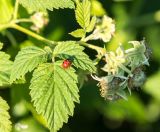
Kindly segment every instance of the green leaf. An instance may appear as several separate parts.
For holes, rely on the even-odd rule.
[[[36,47],[32,46],[33,47],[28,47],[21,50],[16,57],[14,62],[11,74],[10,81],[12,82],[23,77],[27,72],[30,72],[36,67],[40,64],[47,61],[49,57],[49,55],[50,53],[46,50]]]
[[[87,55],[83,52],[84,48],[85,47],[83,47],[78,44],[77,44],[73,41],[69,41],[65,42],[61,42],[55,47],[53,55],[63,59],[71,59],[73,61],[73,65],[78,68],[80,68],[84,70],[87,70],[91,72],[95,72],[96,70],[96,69],[92,61],[92,60],[89,59],[88,55]]]
[[[79,91],[77,85],[77,77],[74,69],[70,67],[69,69],[63,69],[61,65],[62,61],[58,62],[53,63],[55,64],[50,63],[46,63],[39,65],[37,69],[34,71],[33,76],[30,87],[31,91],[30,94],[35,107],[36,107],[36,111],[44,117],[47,122],[48,126],[51,131],[52,132],[56,132],[62,127],[63,123],[68,121],[68,116],[71,115],[72,117],[74,109],[75,105],[74,106],[74,101],[79,103],[79,97],[78,93]]]
[[[77,5],[75,12],[76,18],[76,19],[80,26],[84,29],[85,29],[89,26],[90,22],[90,16],[91,8],[91,4],[89,0],[83,0],[83,2],[79,2],[78,0]]]
[[[52,11],[54,7],[56,9],[63,8],[74,8],[74,2],[71,0],[19,0],[20,3],[26,8],[30,11],[43,11],[47,9]]]
[[[92,7],[91,10],[91,14],[96,16],[101,17],[107,14],[106,13],[106,12],[104,8],[103,7],[102,3],[100,1],[96,0],[92,0],[91,3]]]
[[[0,24],[5,24],[11,19],[13,11],[13,7],[11,3],[11,0],[0,0],[0,16],[1,20],[0,18]]]
[[[92,30],[94,29],[97,19],[95,16],[93,16],[89,25],[86,30],[88,32],[94,31]]]
[[[73,31],[70,33],[68,33],[74,37],[79,38],[80,38],[84,36],[85,34],[84,29],[78,29],[74,31]]]
[[[0,51],[0,86],[4,86],[2,87],[7,86],[10,84],[10,80],[9,82],[10,78],[10,75],[13,63],[13,62],[9,60],[10,56],[4,52]]]
[[[6,101],[1,98],[3,97],[0,97],[0,132],[11,132],[11,127],[12,129],[11,122],[9,119],[10,119],[9,111],[8,113],[9,107]]]

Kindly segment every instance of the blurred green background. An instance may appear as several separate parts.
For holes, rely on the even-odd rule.
[[[107,43],[106,46],[108,50],[115,50],[119,43],[122,43],[125,47],[129,47],[128,41],[133,40],[141,40],[145,38],[148,46],[152,49],[152,56],[150,62],[150,67],[147,67],[146,72],[147,76],[147,80],[144,86],[140,89],[135,90],[129,98],[128,101],[120,100],[116,102],[109,102],[100,97],[99,91],[95,81],[93,81],[89,76],[89,81],[84,83],[84,85],[80,90],[80,97],[81,103],[76,105],[74,116],[69,118],[68,123],[64,125],[60,132],[160,132],[160,67],[160,43],[159,45],[160,37],[160,0],[98,0],[92,0],[92,14],[99,16],[106,14],[113,18],[116,24],[116,32],[111,42]],[[31,74],[27,74],[27,84],[14,85],[9,89],[0,89],[0,95],[5,98],[11,107],[10,112],[14,126],[14,132],[49,132],[44,126],[46,126],[41,116],[37,115],[34,109],[30,103],[29,91],[28,87]],[[49,12],[50,21],[48,25],[41,34],[47,38],[57,41],[64,40],[70,40],[74,39],[68,33],[79,27],[75,19],[73,10],[65,9],[63,10],[54,10],[53,12]],[[19,49],[28,45],[39,44],[42,42],[38,42],[32,38],[20,32],[10,29],[0,33],[0,40],[5,44],[3,50],[10,54],[12,61],[19,50]],[[21,6],[19,16],[24,17],[28,16],[27,12]],[[85,51],[94,58],[95,52],[88,49]],[[94,44],[103,46],[102,41],[98,41]],[[30,27],[26,24],[23,24],[24,27]]]

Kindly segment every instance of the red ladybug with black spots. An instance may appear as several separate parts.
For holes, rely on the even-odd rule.
[[[69,59],[65,59],[62,64],[62,66],[64,69],[68,69],[72,64],[72,61]]]

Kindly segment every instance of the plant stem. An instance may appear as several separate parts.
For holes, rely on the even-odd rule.
[[[36,39],[45,43],[52,45],[56,45],[59,43],[45,38],[44,37],[37,34],[31,31],[16,24],[11,24],[10,27],[20,31],[30,36],[31,36]],[[90,44],[80,41],[77,41],[79,42],[75,42],[77,43],[84,46],[97,51],[99,54],[104,55],[105,51],[106,53],[105,49],[94,45]]]
[[[28,22],[32,23],[32,20],[31,19],[23,18],[21,19],[19,19],[15,20],[15,23]]]
[[[15,5],[13,16],[13,20],[16,20],[17,18],[18,11],[19,5],[19,0],[16,0]]]
[[[57,42],[52,41],[45,38],[31,31],[16,24],[12,24],[10,27],[20,31],[30,36],[31,36],[36,39],[43,42],[48,44],[57,45]]]
[[[58,44],[59,43],[48,39],[47,39],[40,35],[25,28],[18,25],[17,24],[17,23],[24,22],[33,22],[29,19],[24,18],[20,19],[17,19],[18,12],[19,6],[19,0],[16,0],[15,4],[14,13],[13,11],[13,16],[12,20],[8,23],[3,25],[0,25],[0,30],[3,30],[8,28],[12,28],[22,32],[36,39],[45,43],[53,46],[54,44],[54,46]],[[98,55],[103,55],[107,52],[106,51],[105,49],[98,46],[97,46],[90,44],[87,43],[83,41],[74,41],[77,43],[84,46],[97,51],[98,53]]]
[[[98,46],[93,45],[82,41],[78,41],[77,43],[84,46],[97,51],[99,54],[103,56],[106,52],[106,50],[105,49]]]
[[[83,40],[86,42],[93,39],[94,37],[94,35],[92,34],[88,36]]]
[[[12,25],[9,23],[5,24],[0,24],[0,31],[6,29],[10,27]]]
[[[6,35],[10,41],[13,47],[17,47],[17,42],[15,38],[11,32],[7,31],[6,30]]]

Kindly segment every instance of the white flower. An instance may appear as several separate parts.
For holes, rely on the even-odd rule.
[[[125,65],[123,65],[126,61],[126,60],[123,48],[120,46],[116,51],[116,53],[112,52],[112,51],[105,54],[105,58],[106,64],[102,69],[103,70],[109,73],[110,74],[114,74],[112,75],[118,74],[119,70],[119,68],[124,68],[123,66]]]
[[[31,16],[31,21],[32,19],[33,25],[32,24],[31,29],[37,32],[39,32],[41,28],[42,29],[46,24],[47,26],[49,19],[48,21],[47,14],[47,13],[42,12],[38,12],[36,13]]]
[[[93,33],[93,38],[94,40],[101,39],[105,42],[111,41],[109,40],[111,39],[113,34],[114,34],[115,30],[115,25],[113,19],[105,15],[106,16],[103,16],[101,23],[97,24]]]

